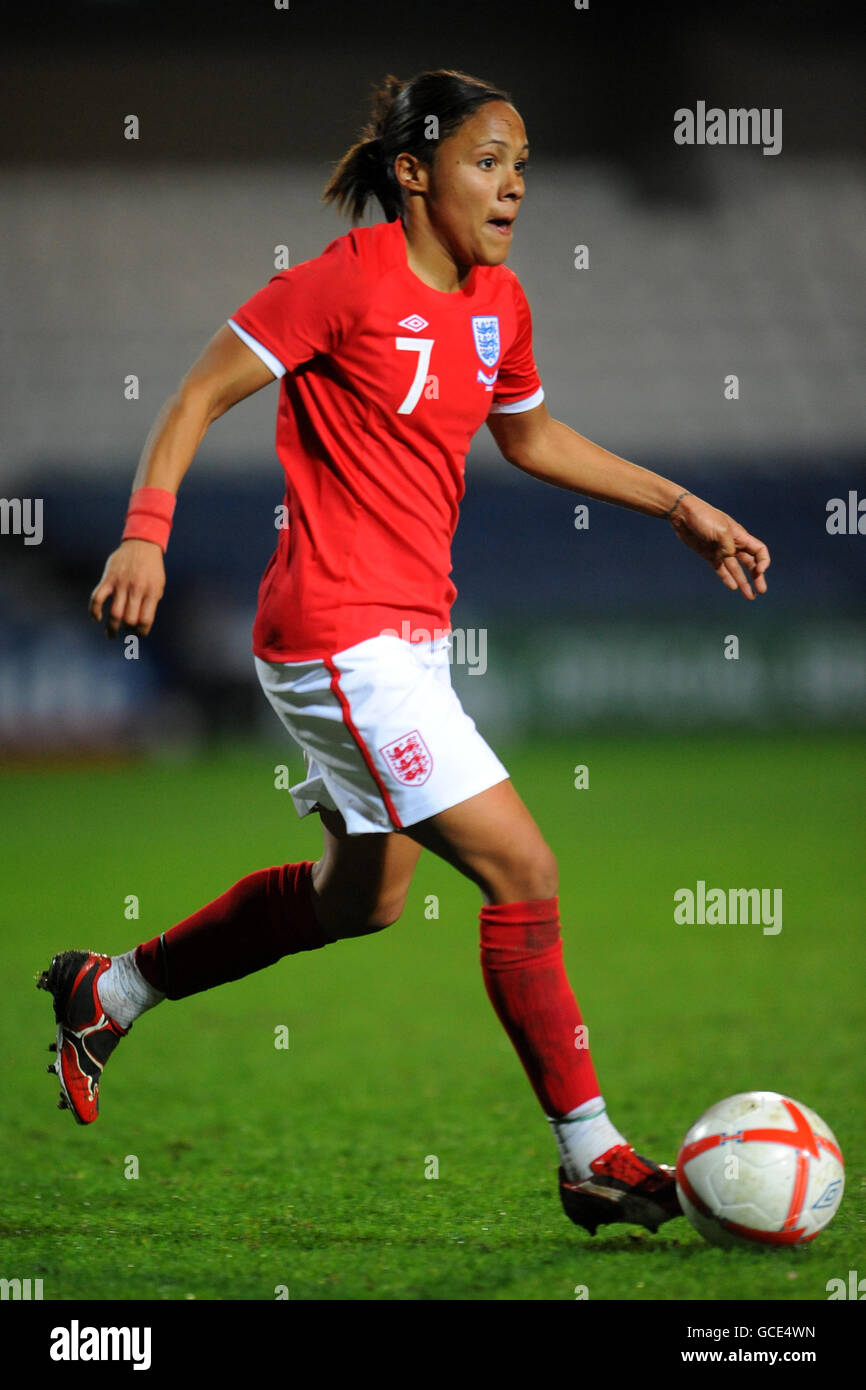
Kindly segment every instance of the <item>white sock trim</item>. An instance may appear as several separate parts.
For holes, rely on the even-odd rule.
[[[97,981],[97,991],[102,1008],[122,1028],[126,1029],[143,1013],[163,1000],[166,996],[150,984],[141,973],[135,961],[135,949],[124,954],[111,957],[112,964]]]
[[[628,1142],[608,1118],[603,1097],[597,1095],[560,1118],[547,1117],[555,1138],[563,1168],[569,1181],[581,1181],[591,1176],[591,1163],[615,1145]]]

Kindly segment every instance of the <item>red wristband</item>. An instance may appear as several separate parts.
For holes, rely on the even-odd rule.
[[[157,543],[164,554],[167,548],[176,502],[176,496],[167,489],[145,486],[135,490],[130,500],[122,540],[139,539]]]

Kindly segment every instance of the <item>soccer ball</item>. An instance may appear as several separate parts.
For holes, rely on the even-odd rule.
[[[676,1164],[677,1190],[682,1210],[696,1230],[714,1245],[795,1245],[810,1241],[830,1222],[841,1202],[844,1186],[844,1168],[841,1150],[830,1128],[812,1109],[772,1090],[737,1094],[710,1107],[691,1127],[682,1141]]]

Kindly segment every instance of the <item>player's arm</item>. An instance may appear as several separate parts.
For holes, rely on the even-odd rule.
[[[705,558],[728,589],[739,590],[749,599],[755,598],[749,576],[759,594],[766,592],[765,571],[771,563],[767,547],[726,514],[691,493],[681,485],[607,451],[549,415],[544,403],[526,412],[490,414],[487,423],[503,456],[517,468],[552,484],[603,501],[667,519],[685,544]]]
[[[227,324],[220,328],[161,409],[146,439],[132,489],[145,486],[163,489],[175,494],[209,426],[233,405],[275,380],[272,372]],[[155,541],[128,539],[108,557],[101,580],[90,597],[89,611],[96,622],[101,624],[104,604],[111,598],[105,625],[107,634],[115,638],[122,624],[145,636],[152,627],[157,606],[166,585],[162,550]]]

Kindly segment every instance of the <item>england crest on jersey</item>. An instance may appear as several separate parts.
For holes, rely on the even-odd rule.
[[[472,324],[476,349],[483,364],[489,369],[495,365],[500,355],[500,344],[499,321],[497,314],[488,316],[472,316]]]

